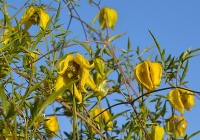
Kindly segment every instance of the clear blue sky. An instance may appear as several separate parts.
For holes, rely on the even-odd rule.
[[[115,27],[116,29],[115,31],[111,31],[111,35],[127,32],[127,34],[113,43],[116,47],[121,49],[124,48],[126,49],[127,43],[127,38],[130,37],[132,43],[132,47],[136,50],[137,46],[140,46],[142,50],[149,46],[153,45],[154,42],[148,31],[149,28],[155,36],[163,49],[166,49],[166,54],[171,54],[178,57],[180,54],[191,46],[193,50],[194,49],[200,47],[200,1],[196,0],[190,1],[175,0],[161,1],[157,1],[121,0],[116,1],[112,0],[102,0],[100,7],[107,6],[116,9],[118,13],[118,21]],[[186,79],[190,81],[187,85],[189,88],[198,91],[200,91],[199,81],[200,77],[199,71],[200,67],[199,63],[200,57],[197,57],[190,60],[188,73]],[[190,112],[186,111],[184,115],[188,121],[188,127],[186,132],[189,136],[193,132],[200,130],[200,123],[199,121],[200,115],[199,111],[200,101],[195,97],[196,105]],[[76,8],[81,18],[89,23],[98,12],[98,9],[90,6],[86,0],[81,0],[83,1],[78,2],[81,6]],[[79,39],[83,41],[85,40],[84,34],[80,23],[74,19],[73,20],[70,29],[73,33],[70,37],[78,36],[78,40]],[[69,16],[67,8],[66,8],[61,11],[60,21],[58,22],[67,24],[69,20]],[[60,122],[61,129],[72,129],[69,125],[68,119],[61,117]],[[6,0],[13,5],[18,8],[22,6],[25,2],[24,0],[16,1]],[[155,54],[159,54],[157,50],[153,48],[153,51],[148,52],[144,57],[144,58],[151,54],[151,52],[155,52]],[[120,108],[122,111],[123,106],[114,108],[114,111],[116,111]],[[17,10],[8,9],[12,12],[9,13],[12,15]],[[192,139],[200,139],[200,135],[198,135]],[[22,10],[17,17],[20,18],[23,12]],[[99,23],[95,24],[96,28],[99,28]],[[116,98],[110,95],[109,99],[114,99]],[[169,91],[158,93],[161,94],[165,94]],[[52,6],[57,9],[57,4]],[[34,32],[33,28],[30,32]],[[62,1],[62,8],[64,5]],[[121,98],[123,96],[116,96]],[[54,12],[49,12],[52,14]],[[169,116],[165,116],[166,118]]]

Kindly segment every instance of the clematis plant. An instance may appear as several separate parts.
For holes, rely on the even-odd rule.
[[[149,135],[152,140],[162,140],[164,136],[164,128],[160,126],[153,126],[149,134]]]
[[[46,26],[50,18],[47,12],[45,11],[40,7],[38,7],[30,6],[25,12],[22,17],[19,23],[20,25],[24,24],[24,30],[26,31],[33,25],[38,24],[41,26],[39,27],[46,28]]]
[[[51,116],[46,118],[47,120],[45,123],[45,127],[47,127],[46,131],[48,132],[48,137],[51,138],[54,136],[55,136],[56,132],[57,133],[59,129],[58,120],[57,122],[57,117],[55,116]],[[51,132],[49,132],[50,129]]]
[[[176,109],[182,114],[184,114],[184,108],[188,110],[189,111],[191,110],[190,106],[195,106],[194,97],[194,93],[183,89],[174,89],[170,91],[168,95],[169,100],[172,107]]]
[[[14,28],[13,26],[11,30],[7,29],[4,32],[2,38],[1,36],[2,42],[3,43],[1,44],[6,45],[12,42],[13,45],[17,47],[20,46],[26,46],[26,48],[29,48],[30,47],[31,39],[30,34],[27,32],[29,31],[23,30],[22,29],[17,27],[16,25]],[[21,29],[22,34],[22,38],[20,40],[19,37],[19,33]]]
[[[170,133],[174,134],[176,139],[180,136],[183,137],[185,136],[185,132],[187,128],[187,119],[186,121],[185,117],[181,116],[173,115],[175,116],[170,116],[169,119],[171,119],[167,122],[166,127],[167,131]]]
[[[103,8],[99,11],[98,16],[101,29],[105,29],[106,25],[114,30],[115,29],[114,25],[115,26],[117,21],[118,15],[115,9],[109,8],[107,6]]]
[[[95,84],[92,77],[90,75],[89,70],[95,65],[93,64],[89,64],[89,61],[83,57],[83,56],[78,53],[77,52],[75,59],[74,56],[71,54],[69,54],[66,59],[67,60],[64,60],[59,63],[58,74],[56,82],[55,89],[57,91],[65,85],[66,85],[76,79],[79,79],[80,77],[80,81],[72,86],[70,89],[71,92],[73,92],[73,86],[74,88],[74,93],[73,93],[76,99],[78,104],[82,103],[82,96],[81,91],[86,92],[85,86],[88,85],[91,89],[95,91],[99,91],[99,90]],[[61,98],[61,96],[58,97]]]
[[[162,67],[159,63],[155,62],[151,62],[150,60],[147,60],[137,65],[134,70],[134,75],[138,83],[142,85],[147,91],[151,91],[154,90],[159,87],[161,82],[162,76]]]
[[[106,109],[104,108],[94,108],[89,111],[90,117],[91,118],[95,117],[94,120],[94,121],[98,123],[97,126],[100,127],[100,125],[102,122],[102,120],[105,125],[106,123],[107,129],[108,130],[110,130],[111,132],[112,128],[112,121],[109,120],[113,117],[112,116],[109,111],[106,110],[105,112],[104,110]],[[102,114],[99,114],[103,111],[104,111]],[[94,130],[92,130],[93,132],[94,134]],[[97,116],[98,115],[100,116]]]

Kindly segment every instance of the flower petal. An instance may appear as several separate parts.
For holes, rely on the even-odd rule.
[[[111,8],[106,8],[105,12],[106,11],[105,13],[107,17],[107,20],[108,26],[114,30],[116,29],[114,27],[117,21],[117,14],[116,10],[115,10]]]
[[[179,120],[181,120],[179,122],[181,123],[179,123],[177,128],[178,130],[179,135],[184,138],[185,134],[185,130],[187,129],[187,123],[186,119],[182,116],[179,116]]]
[[[89,112],[92,118],[96,116],[97,116],[94,120],[97,122],[99,122],[103,119],[104,120],[106,125],[107,125],[108,129],[108,130],[112,130],[112,121],[109,120],[113,117],[112,116],[108,110],[104,112],[100,115],[98,117],[97,115],[101,113],[101,112],[105,110],[104,108],[97,108],[95,109],[91,109]]]
[[[181,112],[181,114],[184,114],[184,106],[182,102],[180,93],[178,89],[173,89],[175,90],[171,90],[168,95],[168,96],[171,106]]]
[[[56,116],[49,116],[51,117],[47,117],[47,119],[50,119],[46,121],[45,124],[45,125],[49,130],[55,132],[53,133],[57,133],[59,129],[58,122]],[[48,136],[50,137],[54,136],[56,135],[52,134],[50,135]]]
[[[28,8],[24,13],[19,23],[20,24],[22,25],[23,24],[27,25],[25,26],[25,30],[29,30],[27,29],[31,26],[30,23],[27,23],[30,18],[37,10],[37,8],[36,8],[32,6]]]
[[[164,136],[164,128],[160,126],[153,126],[152,131],[150,135],[151,139],[154,140],[162,140]]]
[[[106,25],[106,21],[104,19],[105,15],[104,17],[105,9],[106,8],[104,8],[100,10],[98,14],[99,21],[100,27],[101,29],[105,29]]]
[[[195,106],[194,97],[194,93],[183,89],[179,89],[179,90],[181,94],[181,99],[185,108],[189,111],[191,110],[190,106]]]
[[[74,61],[78,64],[79,64],[81,68],[90,69],[94,66],[94,63],[90,65],[89,61],[83,57],[83,56],[78,53],[77,52],[76,57]]]
[[[167,131],[174,134],[175,131],[175,136],[176,140],[179,136],[183,137],[185,136],[185,132],[187,128],[187,120],[182,116],[181,116],[174,115],[169,117],[170,119],[171,120],[167,121],[166,128]]]
[[[148,91],[153,90],[154,88],[153,84],[151,80],[149,69],[149,66],[147,61],[144,61],[144,62],[137,65],[134,70],[134,74],[136,79],[139,83],[143,85],[144,88]]]
[[[74,56],[71,54],[69,54],[66,58],[66,60],[64,60],[59,63],[58,74],[60,75],[64,75],[66,70],[67,70],[69,61],[73,61],[74,60]]]
[[[74,91],[74,95],[77,100],[78,100],[77,104],[83,103],[82,102],[82,94],[81,93],[77,88],[75,83],[74,85],[70,87],[70,91],[73,92]],[[74,86],[74,90],[73,89]]]
[[[155,89],[159,87],[161,82],[162,76],[162,66],[158,63],[154,62],[150,62],[148,59],[147,62],[149,66],[150,70],[150,74],[151,78],[154,88]]]
[[[46,28],[46,26],[50,18],[47,12],[42,9],[43,8],[39,8],[38,10],[39,14],[38,12],[40,19],[40,25],[42,28]]]

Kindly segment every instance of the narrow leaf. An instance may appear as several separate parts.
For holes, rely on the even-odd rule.
[[[1,83],[0,86],[0,100],[2,104],[4,115],[5,113],[5,117],[7,114],[7,98],[4,91],[4,87]]]
[[[125,35],[126,33],[122,34],[119,34],[115,35],[108,40],[108,42],[111,42],[120,37]]]

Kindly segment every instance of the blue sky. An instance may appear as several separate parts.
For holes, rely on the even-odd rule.
[[[109,0],[102,0],[100,7],[108,6],[108,7],[116,9],[118,13],[118,21],[115,27],[116,29],[115,31],[111,31],[111,35],[127,32],[125,36],[117,40],[113,43],[116,47],[121,49],[126,48],[127,44],[127,38],[130,37],[133,47],[135,51],[138,45],[142,50],[154,44],[154,42],[148,31],[149,28],[155,36],[160,44],[162,49],[166,49],[166,55],[171,54],[178,57],[181,53],[187,50],[191,45],[193,49],[200,47],[200,1],[196,0],[190,1],[175,0],[177,1],[170,0],[166,1],[154,1],[156,0],[149,1],[145,0],[141,1],[137,0],[124,0],[119,1]],[[190,82],[187,85],[189,88],[198,91],[200,91],[199,81],[200,77],[199,71],[200,69],[199,61],[200,57],[195,57],[189,61],[189,68],[186,79]],[[200,130],[199,123],[200,114],[198,109],[199,105],[199,100],[195,97],[196,105],[190,112],[186,111],[184,115],[188,121],[188,128],[186,132],[189,135],[194,132]],[[87,1],[76,2],[81,5],[76,8],[83,21],[91,22],[94,17],[98,12],[98,9],[89,5]],[[73,19],[70,28],[73,32],[69,37],[77,36],[78,40],[84,41],[85,39],[83,31],[81,25],[77,20]],[[60,20],[59,23],[65,23],[64,27],[66,27],[69,20],[69,16],[67,8],[64,8],[61,12]],[[60,117],[59,119],[62,131],[65,128],[73,130],[66,118]],[[25,2],[24,0],[16,1],[7,0],[7,2],[13,5],[18,8],[22,6]],[[146,58],[153,52],[158,55],[158,50],[154,49],[151,51],[146,53],[143,58]],[[9,8],[10,14],[11,15],[17,11]],[[120,108],[122,110],[124,106],[120,106],[113,109],[116,111]],[[18,14],[17,18],[20,19],[23,11]],[[200,134],[193,138],[196,139],[200,139]],[[94,27],[99,28],[99,24],[97,22]],[[170,91],[166,91],[158,94],[165,94]],[[35,31],[33,27],[30,32],[34,33]],[[57,7],[56,1],[55,5],[51,5],[55,8]],[[109,99],[113,99],[116,97],[110,96]],[[119,98],[124,98],[121,96],[116,96]],[[61,7],[64,7],[63,1]],[[51,11],[51,16],[54,12]],[[77,51],[77,48],[73,49]],[[165,87],[168,85],[162,86]]]

